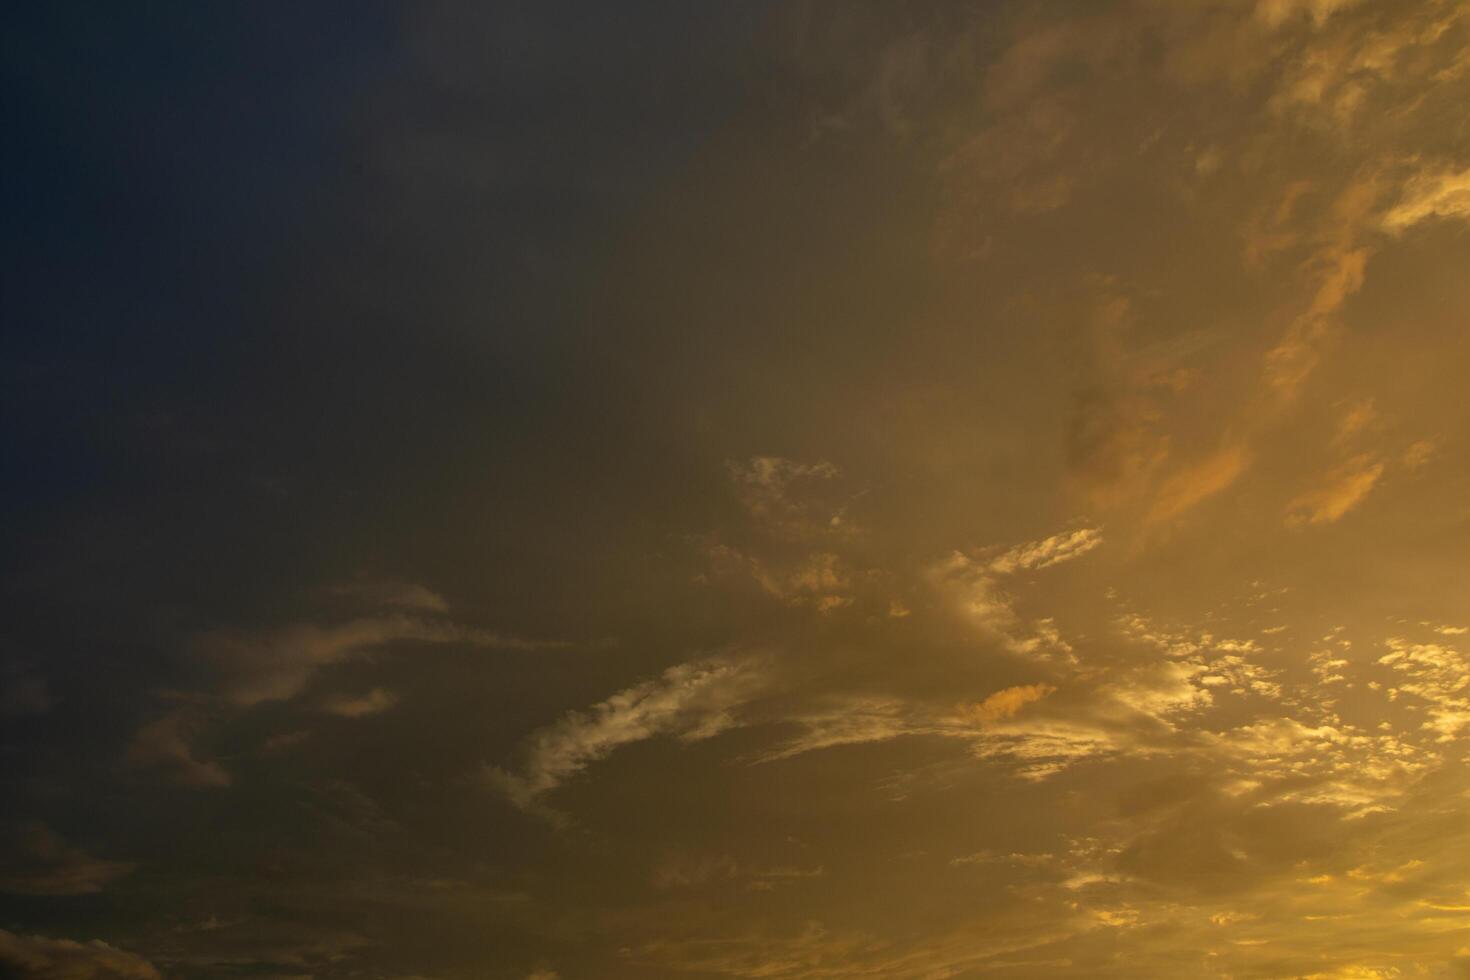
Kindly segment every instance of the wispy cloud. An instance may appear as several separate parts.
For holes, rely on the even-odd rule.
[[[97,858],[69,843],[42,822],[31,821],[4,828],[0,843],[0,891],[22,895],[65,896],[99,893],[110,883],[137,869],[137,863]]]
[[[1336,522],[1361,503],[1373,489],[1383,474],[1385,466],[1382,461],[1367,455],[1360,455],[1332,471],[1323,486],[1300,495],[1289,504],[1286,522],[1290,527],[1305,524],[1323,524]]]
[[[567,645],[559,641],[536,641],[468,627],[449,621],[395,614],[354,619],[335,625],[296,624],[265,630],[216,630],[199,635],[192,643],[194,656],[211,671],[222,696],[231,703],[246,707],[270,701],[288,700],[300,694],[320,669],[348,661],[393,643],[448,644],[515,649],[551,648]]]
[[[1470,219],[1470,168],[1457,171],[1414,174],[1406,183],[1399,201],[1385,212],[1381,220],[1381,227],[1391,234],[1400,234],[1416,224],[1434,218],[1455,218]]]
[[[841,505],[832,499],[829,484],[841,474],[836,466],[826,461],[802,462],[774,456],[754,456],[747,460],[727,462],[727,470],[739,500],[751,518],[768,531],[785,536],[800,536],[846,532]]]
[[[418,613],[437,614],[449,613],[449,604],[443,596],[420,584],[409,582],[390,580],[385,581],[365,580],[331,587],[328,591],[332,594],[357,600],[376,608],[395,608]]]
[[[24,980],[162,980],[160,972],[151,964],[141,957],[98,940],[83,943],[70,940],[21,935],[0,929],[0,966],[5,974]]]
[[[1249,450],[1242,444],[1233,444],[1223,447],[1205,458],[1171,475],[1161,483],[1147,515],[1148,521],[1165,522],[1176,518],[1233,485],[1250,465],[1252,456]]]
[[[1035,659],[1070,658],[1071,650],[1048,618],[1026,623],[1016,614],[1013,597],[1005,584],[1023,572],[1044,570],[1079,558],[1099,547],[1104,541],[1099,528],[1080,528],[1016,546],[999,554],[953,552],[948,558],[930,565],[925,571],[925,581],[964,617],[1003,642],[1011,652]]]
[[[1104,542],[1099,528],[1081,528],[1073,531],[1059,533],[1042,540],[1017,546],[990,561],[987,567],[990,571],[1000,575],[1009,575],[1022,571],[1043,569],[1072,560],[1093,550]]]
[[[671,667],[658,678],[632,686],[583,711],[570,712],[559,721],[531,735],[523,747],[524,762],[516,771],[495,767],[487,771],[492,784],[517,806],[528,810],[542,796],[622,746],[660,736],[671,736],[687,742],[712,737],[736,723],[731,713],[764,685],[764,675],[755,660],[731,657],[692,662]]]
[[[340,717],[357,718],[379,713],[395,706],[398,702],[398,696],[392,691],[378,687],[359,695],[338,694],[329,696],[321,701],[321,710]]]
[[[130,767],[163,772],[176,782],[198,788],[222,788],[232,784],[231,774],[216,761],[198,758],[194,742],[206,720],[196,708],[184,707],[173,710],[141,727],[134,736],[126,752],[125,761]]]

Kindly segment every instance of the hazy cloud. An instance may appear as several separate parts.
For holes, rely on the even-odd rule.
[[[1329,474],[1323,487],[1301,494],[1288,505],[1287,526],[1330,523],[1337,521],[1359,504],[1372,490],[1384,472],[1384,462],[1363,454],[1352,459]]]
[[[420,584],[398,581],[363,581],[331,587],[332,594],[360,600],[375,608],[391,607],[419,613],[440,614],[449,612],[449,603],[440,595]]]
[[[67,940],[20,935],[0,929],[0,967],[4,967],[5,974],[21,980],[161,980],[161,975],[157,969],[139,956],[119,949],[99,940],[83,943]]]
[[[356,718],[378,713],[393,707],[398,701],[398,696],[390,690],[379,687],[360,695],[337,694],[324,698],[321,703],[321,709],[327,713],[349,718]]]
[[[499,638],[450,623],[393,615],[357,619],[333,626],[297,624],[266,631],[217,630],[198,636],[193,643],[194,655],[212,670],[227,701],[243,706],[293,698],[303,691],[317,670],[355,657],[391,642],[441,643],[461,642],[470,645],[497,645]]]
[[[833,502],[828,484],[840,475],[837,467],[826,461],[807,463],[771,456],[756,456],[742,462],[728,461],[727,469],[740,501],[748,513],[758,524],[775,533],[783,535],[806,535],[844,531],[842,509]]]
[[[198,758],[193,742],[206,721],[197,710],[185,707],[173,710],[141,727],[132,739],[125,756],[126,763],[132,767],[160,771],[179,783],[199,788],[216,788],[230,786],[232,779],[230,773],[216,761]]]
[[[59,896],[93,894],[100,892],[110,883],[134,871],[138,865],[133,862],[107,860],[95,857],[68,842],[44,824],[33,821],[5,828],[0,844],[0,890],[11,894]]]
[[[1148,514],[1149,521],[1160,522],[1172,520],[1233,485],[1251,464],[1251,454],[1243,445],[1227,445],[1209,456],[1172,474],[1161,483]]]

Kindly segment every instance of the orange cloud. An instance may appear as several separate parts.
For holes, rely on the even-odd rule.
[[[1149,522],[1159,522],[1174,518],[1232,485],[1250,465],[1250,455],[1245,446],[1236,444],[1224,447],[1199,463],[1176,473],[1164,481],[1148,514]]]
[[[991,723],[1008,719],[1014,716],[1026,705],[1040,700],[1056,690],[1052,685],[1040,683],[1032,685],[1022,685],[1004,689],[991,694],[982,702],[972,708],[973,715],[985,723]]]
[[[1287,525],[1294,526],[1335,522],[1360,503],[1374,487],[1384,471],[1384,464],[1367,456],[1358,456],[1332,473],[1327,484],[1321,488],[1298,496],[1288,507]]]

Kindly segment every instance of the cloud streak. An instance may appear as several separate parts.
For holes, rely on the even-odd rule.
[[[491,785],[521,809],[530,809],[537,800],[620,747],[655,737],[670,736],[689,742],[707,739],[737,724],[732,712],[765,684],[762,672],[752,659],[720,658],[668,667],[658,678],[636,684],[583,711],[570,712],[559,721],[532,735],[523,747],[524,763],[515,771],[492,766],[487,772]]]
[[[19,935],[0,928],[0,963],[7,975],[22,980],[162,980],[162,976],[154,966],[142,958],[98,940],[82,943],[69,940]]]

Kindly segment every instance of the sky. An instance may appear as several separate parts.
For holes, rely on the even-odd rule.
[[[4,12],[0,456],[0,976],[22,980],[925,980],[982,978],[1402,980],[1470,976],[1470,8],[1453,0],[1180,0],[649,2],[198,4],[10,4]]]

